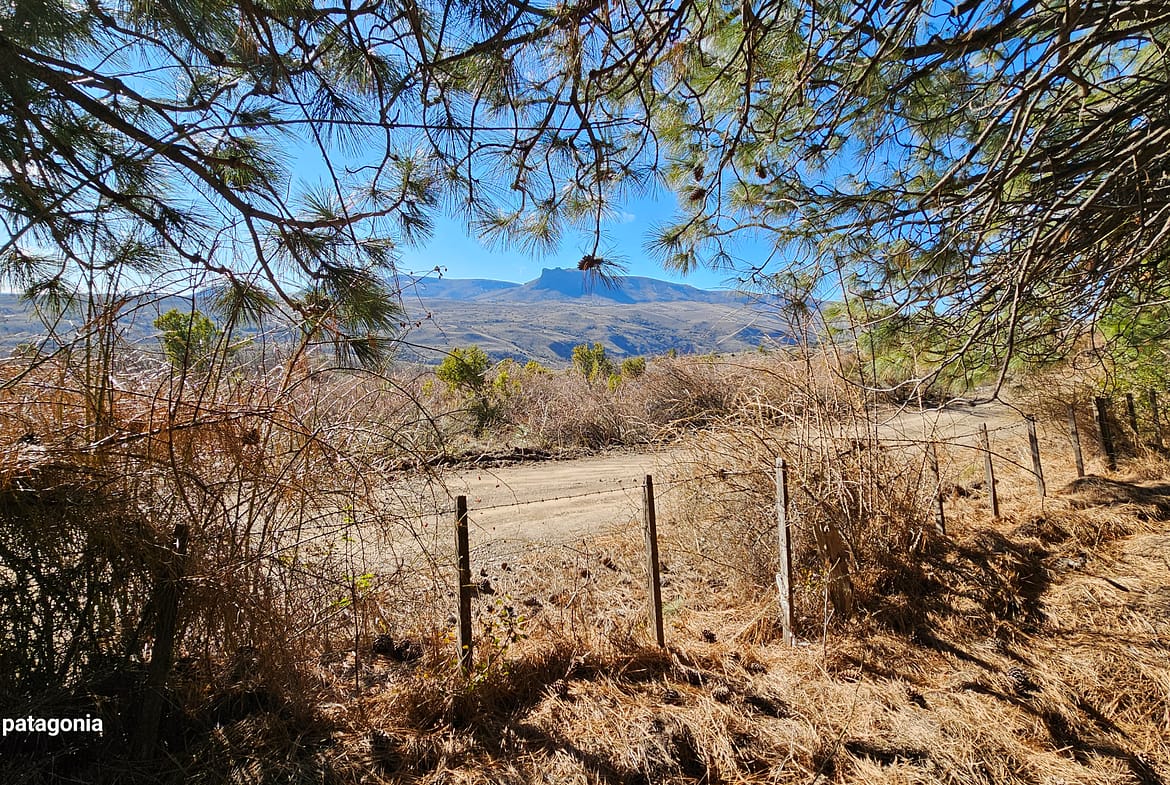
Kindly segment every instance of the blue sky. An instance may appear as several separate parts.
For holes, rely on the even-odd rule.
[[[401,252],[404,273],[421,275],[437,266],[445,267],[444,278],[485,278],[523,283],[539,277],[542,268],[575,268],[582,256],[591,246],[591,239],[567,233],[556,254],[532,256],[519,252],[488,250],[470,235],[465,225],[442,215],[437,221],[434,236],[424,247],[405,249]],[[707,289],[726,288],[732,285],[726,272],[698,271],[686,276],[665,269],[644,251],[644,241],[655,225],[670,220],[675,208],[675,196],[664,192],[633,201],[621,207],[619,219],[607,227],[607,242],[603,247],[611,248],[627,267],[627,274],[668,280]]]

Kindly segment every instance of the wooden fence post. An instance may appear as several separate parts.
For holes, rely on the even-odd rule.
[[[1135,446],[1139,445],[1139,430],[1134,397],[1132,393],[1125,393],[1128,419],[1134,438]]]
[[[1042,498],[1046,497],[1046,486],[1041,462],[1039,445],[1035,418],[1029,414],[1026,418],[1029,446],[1033,472],[1035,476],[1040,497]]]
[[[1073,404],[1069,406],[1069,428],[1077,473],[1077,477],[1081,478],[1085,476],[1085,471],[1079,431],[1076,414],[1076,406]]]
[[[784,642],[789,645],[795,644],[792,568],[791,531],[788,515],[789,500],[786,461],[779,457],[776,462],[777,511],[779,547],[779,564],[776,579],[779,594],[780,616]]]
[[[644,503],[644,522],[647,556],[648,585],[650,605],[650,617],[656,644],[660,647],[665,647],[664,627],[662,607],[659,556],[656,525],[653,483],[651,475],[646,475],[645,479],[643,499]]]
[[[1151,410],[1154,428],[1154,437],[1155,443],[1158,447],[1162,447],[1164,443],[1159,409],[1157,391],[1153,388],[1149,388],[1147,393],[1149,405]]]
[[[928,449],[928,462],[935,485],[935,490],[933,495],[935,530],[941,536],[946,536],[946,529],[941,478],[937,453],[937,443],[931,442]]]
[[[1100,437],[1101,445],[1107,460],[1107,465],[1110,470],[1117,470],[1116,454],[1109,421],[1108,408],[1109,400],[1104,397],[1095,397],[1096,416]]]
[[[458,626],[457,635],[458,655],[461,671],[464,678],[469,678],[473,667],[473,651],[471,605],[473,588],[470,565],[467,500],[466,496],[461,495],[456,497],[456,518],[455,522],[458,582]]]
[[[981,446],[984,452],[985,464],[985,473],[988,497],[993,517],[999,518],[999,506],[990,443],[988,428],[985,422],[980,427],[980,438]]]

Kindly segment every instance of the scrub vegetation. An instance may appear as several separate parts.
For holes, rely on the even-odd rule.
[[[1144,441],[1121,441],[1122,467],[1113,473],[1086,441],[1092,477],[1074,479],[1060,420],[1044,420],[1050,498],[1036,500],[1030,474],[1000,469],[1004,515],[992,520],[979,499],[978,458],[949,432],[892,442],[875,424],[897,408],[848,379],[857,366],[819,348],[734,356],[653,358],[612,384],[573,369],[489,363],[471,346],[426,373],[338,371],[298,352],[245,374],[195,377],[169,361],[163,333],[153,371],[115,364],[105,396],[71,391],[85,366],[56,359],[8,362],[4,432],[0,543],[4,556],[4,704],[13,715],[102,716],[104,735],[6,736],[4,774],[12,782],[85,781],[752,782],[1159,782],[1169,763],[1163,730],[1170,692],[1162,592],[1170,499],[1161,449]],[[452,453],[560,451],[651,443],[672,452],[660,520],[669,646],[660,651],[646,635],[641,537],[620,526],[574,551],[541,547],[480,561],[491,585],[477,599],[475,669],[464,679],[454,658],[449,537],[426,522],[449,501],[434,492],[436,458]],[[794,492],[797,648],[782,643],[776,607],[775,460],[788,460]],[[1106,379],[1086,377],[1062,390],[1025,379],[1009,392],[1020,407],[1060,412],[1100,390]],[[936,535],[923,437],[941,444],[948,536]],[[834,537],[849,553],[844,574],[827,558]]]
[[[906,0],[419,2],[10,0],[0,12],[0,287],[31,302],[42,328],[0,365],[0,712],[6,718],[102,718],[103,733],[9,733],[0,738],[0,780],[15,783],[455,783],[1163,783],[1170,777],[1166,454],[1156,404],[1165,387],[1170,234],[1170,16],[1162,0]],[[581,344],[568,371],[491,360],[467,345],[425,371],[394,361],[409,335],[402,250],[425,243],[444,214],[495,247],[545,254],[575,242],[587,283],[614,287],[624,266],[607,233],[631,199],[653,191],[674,196],[676,214],[652,229],[643,249],[671,270],[717,269],[769,297],[792,345],[749,357],[654,357],[615,364],[601,343]],[[447,463],[476,467],[485,450],[521,458],[616,446],[654,445],[671,463],[661,488],[667,648],[645,636],[641,533],[629,526],[579,542],[477,551],[475,661],[457,666]],[[971,434],[933,430],[923,410],[974,395],[1038,418],[1050,492],[1041,499],[1011,422],[995,423],[1002,512],[991,516]],[[784,645],[776,618],[776,459],[791,470],[797,646]],[[1063,456],[1071,417],[1091,444],[1090,405],[1115,394],[1109,456],[1086,447],[1089,475],[1080,477]],[[160,330],[158,347],[129,340],[133,319]]]

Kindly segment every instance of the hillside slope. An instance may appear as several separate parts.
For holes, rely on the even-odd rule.
[[[765,307],[736,292],[707,290],[644,277],[622,277],[618,288],[592,284],[577,270],[544,270],[540,277],[525,284],[483,279],[422,278],[406,284],[402,292],[406,325],[417,325],[403,332],[404,344],[399,356],[406,360],[433,363],[452,348],[476,343],[495,359],[510,357],[556,365],[568,362],[574,345],[598,342],[614,357],[661,354],[673,350],[681,354],[730,353],[756,349],[762,343],[786,342],[783,324]],[[14,294],[0,294],[0,349],[8,351],[44,332],[29,305]],[[124,337],[131,343],[151,342],[153,318],[169,307],[190,308],[190,300],[168,296],[142,297],[144,308],[134,319],[124,319]],[[57,332],[67,337],[77,319],[66,319]]]
[[[740,352],[757,348],[761,343],[786,341],[781,323],[767,308],[743,294],[724,290],[702,290],[691,286],[637,276],[622,276],[615,288],[591,282],[577,270],[545,269],[539,278],[524,284],[507,284],[493,281],[425,278],[406,290],[404,299],[413,322],[423,323],[410,334],[409,342],[440,350],[474,343],[496,358],[507,357],[556,364],[569,361],[573,345],[600,342],[613,357],[660,354],[673,350],[683,354]],[[424,349],[413,352],[414,357],[426,360],[434,354]]]

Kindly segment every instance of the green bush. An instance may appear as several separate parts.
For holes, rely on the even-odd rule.
[[[515,383],[511,378],[508,364],[502,365],[492,384],[488,382],[489,359],[485,352],[475,344],[463,349],[454,347],[435,372],[436,377],[447,385],[448,391],[463,398],[469,412],[474,419],[474,426],[477,433],[482,432],[500,418],[503,400],[510,394]]]
[[[632,379],[640,377],[646,372],[646,361],[643,356],[626,358],[621,362],[620,374],[623,379]]]
[[[161,331],[160,340],[165,354],[172,365],[179,370],[203,369],[208,366],[219,337],[219,331],[213,321],[198,310],[182,311],[172,308],[154,321],[154,326]]]
[[[596,342],[591,345],[583,344],[574,347],[572,353],[572,361],[574,366],[588,381],[607,380],[614,374],[613,362],[608,358],[604,345]]]
[[[436,377],[447,385],[448,391],[470,395],[479,395],[487,385],[486,375],[490,362],[485,352],[474,344],[464,349],[454,347],[435,372]]]

